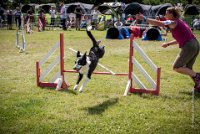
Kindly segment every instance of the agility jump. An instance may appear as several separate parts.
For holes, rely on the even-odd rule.
[[[56,88],[57,90],[61,89],[65,89],[69,87],[69,85],[66,81],[65,83],[65,77],[64,73],[66,72],[71,73],[78,73],[77,71],[73,70],[65,70],[64,67],[64,36],[62,32],[60,35],[60,43],[55,44],[51,49],[41,60],[36,62],[36,78],[37,86],[42,87],[49,87]],[[58,50],[59,48],[59,55],[54,60],[47,68],[47,69],[42,72],[41,67],[55,51]],[[93,74],[109,75],[126,76],[129,74],[127,73],[115,73],[101,64],[97,64],[101,67],[107,70],[109,72],[93,72]],[[53,70],[56,65],[59,65],[60,67],[59,72],[48,82],[43,82],[43,81],[48,74]],[[70,49],[70,50],[75,52],[77,51],[71,48]]]
[[[56,90],[68,88],[69,85],[65,82],[64,69],[64,35],[62,34],[60,34],[60,42],[55,44],[51,49],[42,59],[42,60],[36,62],[36,74],[37,86],[42,87],[50,87],[58,89]],[[54,60],[47,68],[44,72],[41,72],[41,67],[48,59],[56,50],[59,50],[60,54]],[[43,82],[44,78],[53,70],[56,65],[58,65],[59,63],[59,70],[52,79],[48,82]]]
[[[128,76],[128,81],[124,94],[125,97],[128,93],[149,93],[154,95],[158,95],[160,90],[160,73],[161,69],[156,66],[151,60],[144,52],[133,40],[133,35],[131,35],[130,42],[129,66],[129,72],[127,73],[115,73],[101,64],[97,64],[99,65],[103,68],[107,70],[107,72],[93,72],[93,74],[107,75],[122,76]],[[60,42],[54,45],[51,49],[41,60],[36,62],[36,78],[37,86],[42,87],[48,87],[55,88],[58,90],[62,89],[66,89],[70,86],[69,85],[65,80],[65,72],[72,73],[78,73],[77,71],[73,70],[65,70],[64,65],[64,36],[62,32],[60,35]],[[156,72],[157,77],[156,82],[155,82],[142,66],[135,58],[134,51],[134,49],[143,57],[147,64],[151,67],[154,72]],[[139,79],[136,75],[133,69],[133,65],[137,66],[136,67],[140,72],[147,80],[150,84],[152,87],[152,89],[147,89],[146,87]],[[59,54],[54,60],[47,68],[45,71],[41,72],[41,67],[56,50],[58,50],[59,48]],[[43,82],[44,78],[54,69],[54,67],[59,64],[59,70],[53,78],[48,82]],[[137,84],[140,88],[135,88],[133,84]],[[71,51],[76,52],[76,50],[69,48]]]
[[[43,24],[41,19],[40,18],[39,16],[38,19],[38,26],[37,24],[38,28],[38,32],[42,32],[43,30]]]
[[[161,68],[158,68],[145,53],[139,46],[136,42],[133,41],[133,35],[131,35],[130,42],[130,47],[129,64],[129,71],[128,80],[129,78],[124,94],[125,97],[128,93],[128,92],[133,93],[148,93],[156,95],[158,95],[160,91],[160,78]],[[140,63],[136,60],[134,51],[135,49],[138,53],[145,61],[150,67],[155,74],[156,72],[156,83],[152,78],[145,70]],[[136,75],[134,70],[133,69],[133,65],[137,68],[144,78],[148,81],[152,88],[153,89],[147,89],[146,87],[139,79]],[[135,84],[139,86],[139,88],[135,88]]]

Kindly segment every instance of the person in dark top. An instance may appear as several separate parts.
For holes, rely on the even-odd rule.
[[[7,14],[7,18],[8,28],[10,30],[12,30],[12,10],[8,10]]]
[[[42,24],[42,30],[45,30],[46,21],[45,20],[45,13],[44,9],[40,8],[39,13],[38,11],[39,15],[39,18]]]
[[[26,22],[29,20],[30,26],[33,27],[34,15],[33,15],[33,9],[31,8],[27,12]],[[30,20],[29,19],[30,19]]]
[[[0,21],[3,21],[5,18],[4,14],[4,10],[1,6],[0,4]]]
[[[19,30],[21,26],[21,13],[19,7],[16,7],[16,10],[14,16],[15,14],[15,18],[16,28],[17,26]]]
[[[83,13],[82,9],[81,9],[80,5],[76,5],[78,6],[76,7],[74,12],[76,15],[76,30],[80,30],[81,17]]]

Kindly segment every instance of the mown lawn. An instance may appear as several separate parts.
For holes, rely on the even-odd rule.
[[[119,134],[148,133],[156,134],[191,133],[195,134],[200,133],[200,94],[195,94],[194,99],[194,111],[195,121],[192,125],[192,94],[193,84],[192,80],[188,77],[177,73],[172,70],[172,65],[177,55],[180,50],[176,45],[165,49],[160,46],[162,42],[154,41],[142,41],[138,38],[136,41],[153,61],[157,66],[161,67],[161,90],[159,96],[147,95],[146,94],[140,95],[132,94],[125,97],[123,95],[128,79],[127,77],[121,76],[97,75],[93,75],[91,80],[86,87],[83,93],[74,92],[72,89],[75,84],[77,78],[77,74],[71,73],[66,73],[66,80],[71,85],[68,90],[62,91],[55,91],[54,89],[37,87],[36,80],[35,62],[40,60],[51,48],[55,43],[59,41],[59,34],[64,32],[65,42],[65,63],[66,69],[72,69],[76,54],[67,48],[79,49],[83,54],[86,50],[88,52],[91,46],[91,42],[84,31],[62,31],[58,29],[52,31],[36,32],[29,34],[25,34],[27,46],[27,53],[19,53],[15,45],[16,30],[0,30],[0,123],[0,133],[40,133],[44,134],[51,133],[80,134]],[[117,73],[128,73],[129,40],[105,40],[106,31],[91,31],[96,38],[102,40],[102,44],[106,45],[106,52],[104,57],[100,59],[100,63]],[[199,55],[194,66],[194,70],[200,71],[200,55]],[[200,41],[200,32],[195,30],[195,34]],[[48,66],[56,55],[55,53],[52,58],[44,66]],[[105,71],[103,68],[97,67],[96,71]],[[167,38],[167,42],[172,39],[170,33]]]

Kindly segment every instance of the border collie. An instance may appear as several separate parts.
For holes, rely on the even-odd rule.
[[[84,74],[85,76],[86,74],[86,78],[79,90],[80,94],[81,93],[88,82],[91,78],[91,76],[97,65],[100,57],[101,59],[105,53],[104,46],[99,46],[99,45],[101,41],[96,41],[94,37],[93,36],[90,31],[93,28],[90,26],[89,25],[86,29],[87,34],[92,41],[93,45],[90,50],[89,53],[89,55],[86,55],[87,52],[86,51],[84,55],[81,55],[79,51],[77,53],[77,60],[76,58],[75,64],[73,69],[79,72],[78,79],[75,86],[74,86],[73,90],[77,90],[79,83],[82,79]]]

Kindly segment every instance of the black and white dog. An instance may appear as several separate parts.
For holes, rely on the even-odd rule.
[[[105,53],[104,46],[99,46],[99,45],[101,41],[96,41],[92,34],[91,35],[90,29],[91,31],[91,26],[88,26],[86,29],[87,34],[92,41],[93,45],[90,50],[89,53],[89,55],[86,55],[86,51],[84,55],[81,55],[79,51],[77,53],[77,58],[75,62],[74,68],[73,69],[79,72],[78,79],[75,86],[74,86],[73,90],[76,90],[78,87],[79,83],[82,79],[84,74],[86,75],[86,78],[79,90],[79,92],[82,92],[84,88],[88,82],[91,78],[91,76],[97,65],[100,57],[101,59]]]

